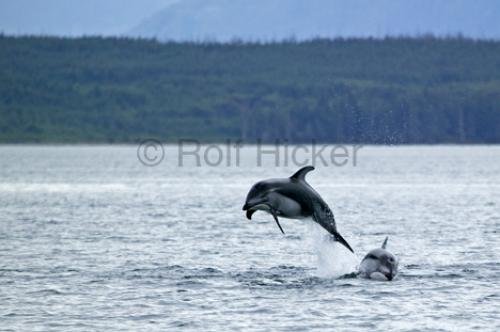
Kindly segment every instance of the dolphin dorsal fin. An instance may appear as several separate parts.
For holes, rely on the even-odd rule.
[[[313,166],[306,166],[300,169],[289,178],[299,180],[305,181],[305,177],[307,173],[315,169]]]
[[[387,236],[384,241],[381,247],[382,249],[386,249],[387,244],[388,240],[388,236]]]

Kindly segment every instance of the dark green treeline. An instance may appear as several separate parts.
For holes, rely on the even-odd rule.
[[[394,144],[399,143],[500,143],[500,41],[477,41],[460,38],[437,39],[432,37],[412,38],[314,40],[306,42],[288,41],[268,44],[235,42],[230,44],[202,43],[159,43],[155,41],[95,37],[72,39],[41,37],[15,37],[0,36],[0,142],[132,142],[142,138],[156,138],[167,141],[188,138],[210,141],[222,141],[228,138],[254,141],[259,138],[271,142],[278,139],[294,142],[352,142]]]

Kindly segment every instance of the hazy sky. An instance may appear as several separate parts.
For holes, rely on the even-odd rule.
[[[37,34],[68,36],[93,35],[124,35],[178,40],[211,38],[219,40],[230,40],[234,37],[253,40],[281,39],[294,36],[299,38],[349,36],[415,35],[429,33],[444,35],[461,33],[468,37],[500,39],[500,0],[0,0],[0,31],[6,34]]]
[[[0,0],[0,31],[9,34],[44,34],[67,35],[98,34],[111,35],[125,33],[145,18],[177,1],[178,0]]]

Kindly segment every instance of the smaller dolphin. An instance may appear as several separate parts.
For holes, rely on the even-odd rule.
[[[371,250],[363,259],[360,264],[359,269],[359,275],[366,278],[384,281],[391,281],[395,277],[397,273],[398,265],[399,261],[395,255],[386,250],[387,242],[389,237],[386,237],[381,247]]]

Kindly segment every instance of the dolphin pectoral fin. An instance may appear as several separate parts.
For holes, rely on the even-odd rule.
[[[313,166],[306,166],[300,169],[289,178],[299,180],[305,181],[305,177],[307,173],[315,169]]]
[[[286,234],[285,233],[282,228],[280,224],[277,216],[275,212],[276,211],[272,211],[272,215],[278,226],[282,233],[282,234]]]

